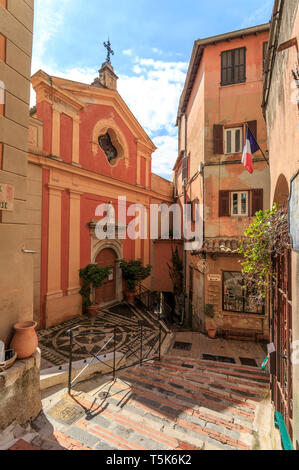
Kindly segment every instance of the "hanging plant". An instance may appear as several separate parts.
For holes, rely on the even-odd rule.
[[[241,263],[242,267],[242,271],[245,281],[244,289],[247,289],[252,304],[257,305],[261,305],[266,297],[269,288],[275,279],[275,275],[272,268],[272,258],[282,255],[286,250],[290,248],[290,243],[288,227],[288,215],[286,209],[278,209],[275,203],[272,209],[258,212],[254,221],[245,232],[245,237],[238,251],[244,257],[244,261]]]

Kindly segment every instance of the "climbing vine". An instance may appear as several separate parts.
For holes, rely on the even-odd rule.
[[[278,209],[276,203],[272,209],[258,212],[253,223],[248,228],[245,232],[245,237],[238,251],[244,257],[244,261],[241,263],[242,267],[242,271],[245,281],[245,288],[247,289],[251,302],[257,306],[264,302],[269,288],[275,280],[275,274],[272,268],[272,259],[283,254],[285,250],[290,248],[290,244],[288,226],[288,217],[286,209]]]

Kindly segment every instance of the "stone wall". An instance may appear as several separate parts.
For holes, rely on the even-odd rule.
[[[0,104],[0,185],[11,185],[14,189],[13,211],[0,211],[0,339],[9,342],[12,331],[12,326],[15,322],[32,319],[33,307],[33,261],[32,256],[23,252],[26,247],[25,242],[25,228],[27,220],[27,173],[28,169],[27,160],[30,90],[31,57],[32,53],[33,11],[34,5],[34,0],[0,0],[0,79],[4,87],[4,103]]]
[[[21,360],[17,360],[13,366],[0,374],[0,432],[4,430],[13,423],[25,426],[35,419],[42,409],[40,391],[40,360],[41,356],[39,348],[31,358]]]

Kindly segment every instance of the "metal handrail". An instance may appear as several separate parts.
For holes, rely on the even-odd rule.
[[[79,333],[75,335],[72,332],[80,327],[79,325],[67,331],[67,334],[70,338],[69,366],[68,387],[68,393],[71,394],[72,387],[78,383],[77,380],[83,373],[94,361],[96,359],[113,371],[113,376],[115,380],[117,370],[122,370],[136,365],[139,363],[140,365],[153,359],[158,359],[160,362],[161,356],[162,334],[162,326],[160,321],[159,324],[159,329],[155,328],[153,329],[149,328],[141,322],[139,322],[140,335],[139,333],[140,340],[139,355],[138,350],[131,351],[130,354],[124,355],[121,358],[117,363],[116,358],[117,351],[116,338],[116,328],[115,326],[113,334],[97,354],[90,354],[93,356],[92,360],[88,363],[86,365],[72,381],[73,348],[74,338],[81,336],[87,336],[91,334],[96,335],[103,335],[107,329],[111,330],[111,328],[106,328],[100,332],[94,331],[90,331]],[[110,365],[102,360],[98,357],[105,348],[109,345],[113,339],[113,366]],[[155,339],[155,336],[158,340],[158,351],[155,350],[155,342],[145,353],[144,346],[144,340]],[[137,362],[133,364],[127,364],[121,367],[120,366],[123,360],[127,360],[136,355]],[[131,331],[130,327],[124,327],[123,330],[127,331]],[[151,332],[150,336],[145,336],[145,332]],[[155,353],[155,357],[149,357],[153,351]],[[157,334],[153,336],[154,332]]]

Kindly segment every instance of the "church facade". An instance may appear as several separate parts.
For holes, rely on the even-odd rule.
[[[155,243],[150,240],[150,204],[173,203],[172,184],[151,172],[152,153],[157,149],[129,109],[117,91],[117,77],[108,59],[99,72],[99,77],[90,85],[50,76],[40,70],[32,78],[32,84],[36,94],[36,108],[31,109],[29,147],[29,188],[28,219],[30,244],[36,251],[34,273],[34,316],[40,327],[49,327],[80,315],[82,311],[82,301],[80,291],[79,269],[91,263],[96,263],[102,266],[113,266],[111,274],[100,294],[102,305],[124,298],[119,259],[141,259],[144,263],[153,265],[153,275],[146,283],[150,288],[159,283],[159,274],[155,268]],[[144,237],[135,240],[119,236],[117,226],[115,239],[99,239],[96,235],[96,224],[99,219],[97,208],[103,204],[109,204],[115,209],[116,223],[118,219],[118,200],[120,196],[126,211],[133,204],[142,204],[146,209],[147,231]],[[125,220],[126,227],[132,219],[130,215]],[[163,287],[171,291],[170,286]]]

